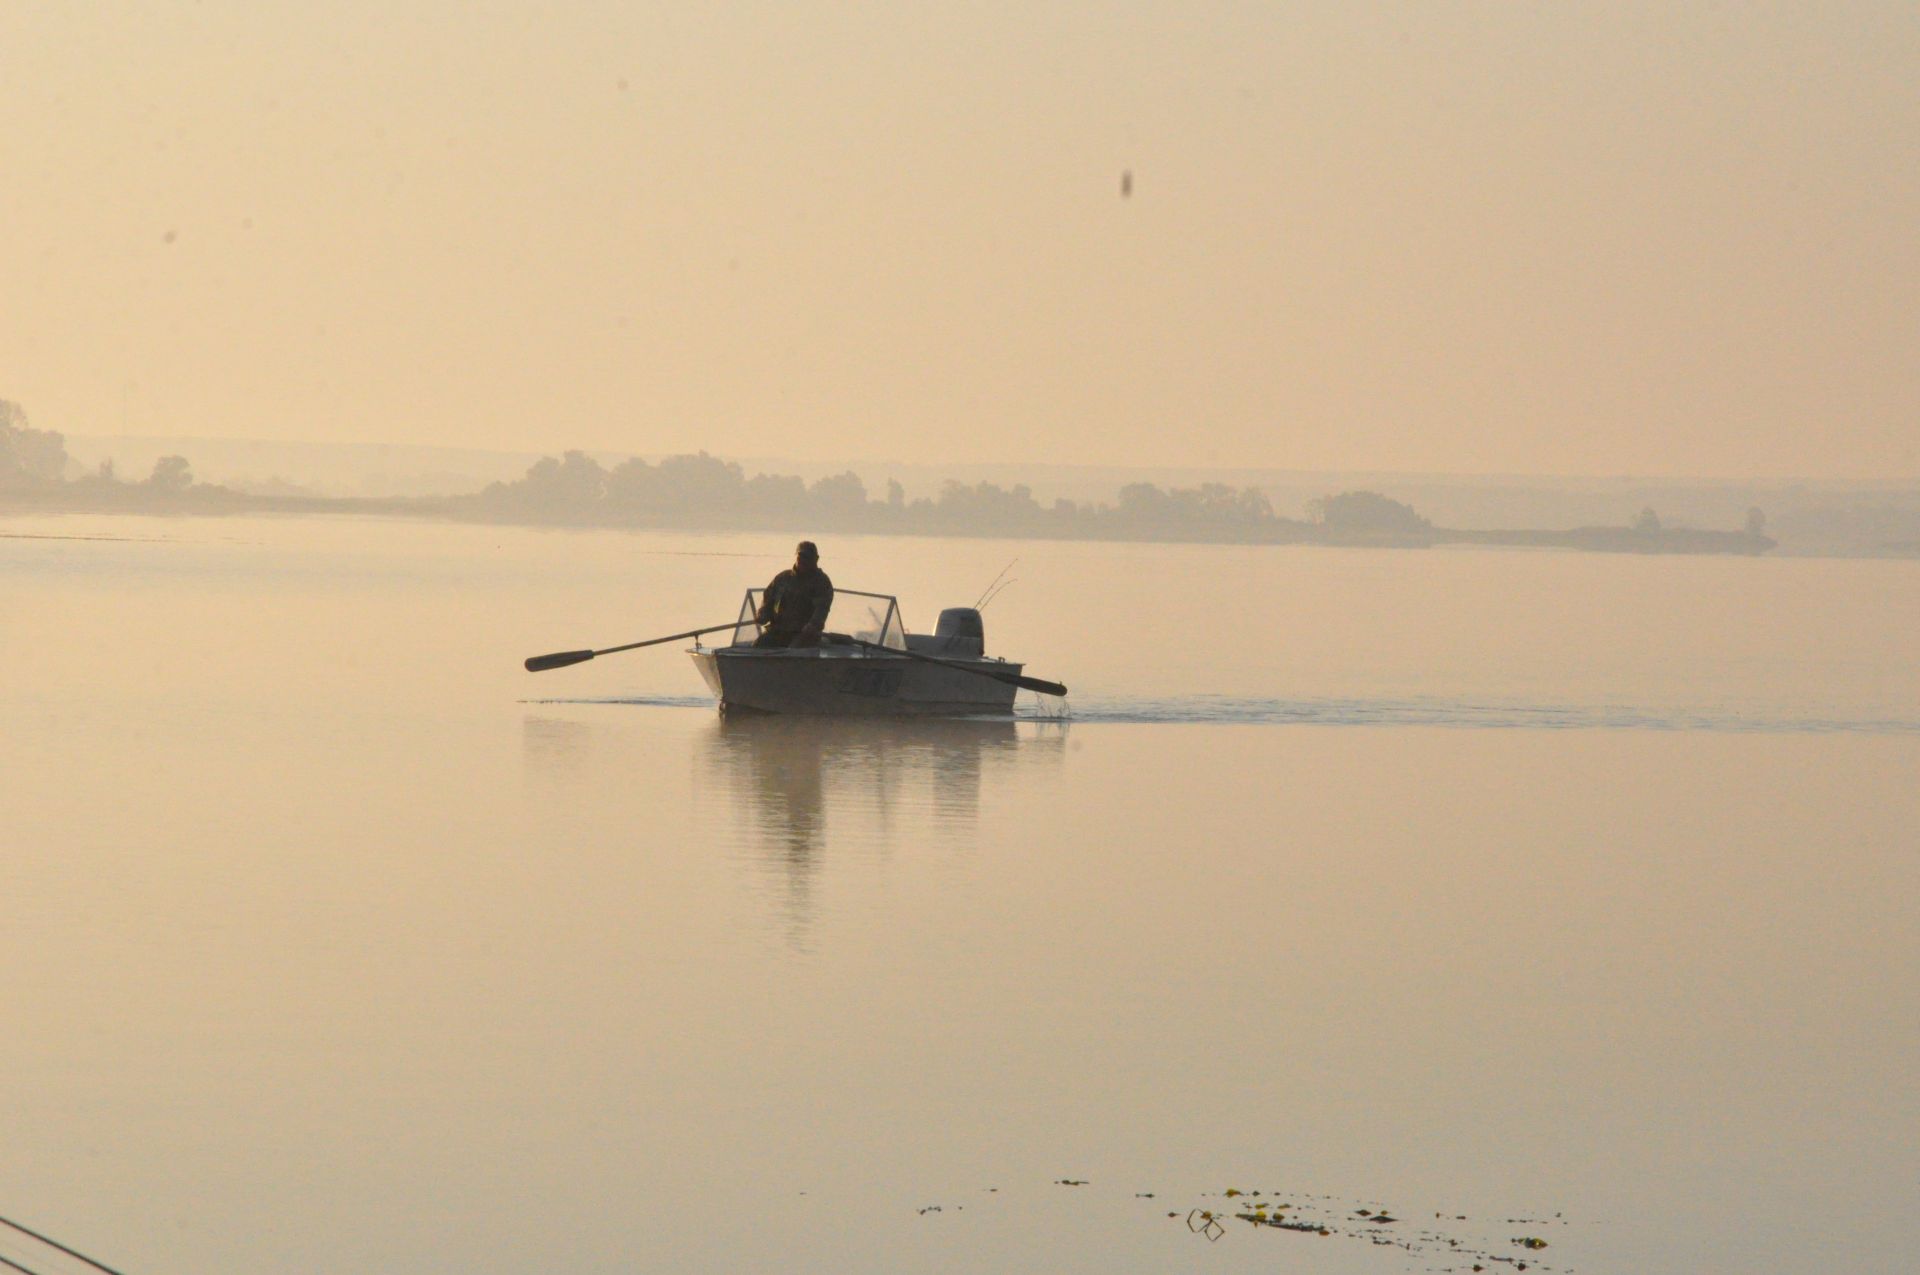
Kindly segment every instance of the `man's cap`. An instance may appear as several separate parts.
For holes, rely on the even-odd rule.
[[[811,540],[802,540],[796,547],[796,556],[804,558],[808,557],[815,558],[819,557],[817,546]]]

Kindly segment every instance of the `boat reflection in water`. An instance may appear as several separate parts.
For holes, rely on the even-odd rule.
[[[853,719],[752,714],[719,716],[704,739],[703,804],[713,816],[724,806],[735,850],[765,870],[792,941],[802,941],[814,918],[814,894],[830,849],[843,865],[879,861],[917,849],[939,850],[968,844],[979,814],[983,787],[998,774],[1013,782],[1015,768],[1043,758],[1056,765],[1064,750],[1066,723],[1016,722],[1010,719]]]

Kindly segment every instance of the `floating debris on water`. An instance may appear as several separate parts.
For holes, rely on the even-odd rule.
[[[1314,1223],[1292,1221],[1280,1216],[1269,1217],[1262,1215],[1244,1215],[1237,1215],[1240,1219],[1285,1230],[1322,1235],[1330,1235],[1331,1231],[1321,1225]]]
[[[1475,1225],[1465,1213],[1389,1209],[1377,1201],[1362,1204],[1322,1194],[1233,1188],[1198,1193],[1202,1202],[1184,1211],[1156,1202],[1168,1221],[1181,1220],[1189,1231],[1213,1244],[1226,1239],[1230,1222],[1238,1221],[1254,1229],[1364,1242],[1374,1248],[1398,1248],[1422,1260],[1407,1270],[1472,1275],[1504,1271],[1517,1275],[1572,1275],[1574,1266],[1545,1264],[1533,1255],[1554,1246],[1546,1236],[1570,1225],[1561,1212],[1545,1218],[1503,1220],[1537,1228],[1521,1235],[1502,1228],[1502,1219],[1488,1217]],[[917,1207],[918,1215],[958,1213],[965,1205],[937,1203]],[[1157,1201],[1164,1191],[1114,1192],[1119,1199]],[[1090,1188],[1091,1179],[1065,1177],[1051,1180],[1051,1185]],[[1433,1223],[1405,1221],[1408,1215],[1431,1218]],[[1000,1187],[984,1187],[982,1193],[1001,1194]],[[1105,1193],[1094,1192],[1093,1204]]]
[[[1275,1191],[1269,1198],[1255,1199],[1261,1193],[1230,1187],[1218,1194],[1233,1201],[1230,1217],[1257,1229],[1365,1241],[1371,1246],[1399,1248],[1428,1260],[1422,1269],[1443,1272],[1482,1272],[1502,1269],[1539,1275],[1556,1269],[1508,1255],[1500,1250],[1509,1242],[1533,1253],[1550,1246],[1542,1236],[1448,1231],[1417,1223],[1407,1228],[1404,1213],[1373,1203],[1359,1205],[1323,1195]],[[1205,1224],[1222,1216],[1201,1208],[1186,1214],[1189,1229],[1215,1240]],[[1436,1223],[1467,1222],[1469,1216],[1428,1209]],[[1562,1213],[1549,1222],[1532,1221],[1535,1226],[1567,1226]]]

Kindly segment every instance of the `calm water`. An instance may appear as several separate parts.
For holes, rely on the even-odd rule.
[[[902,725],[718,720],[678,649],[640,651],[530,677],[523,656],[720,623],[785,557],[785,540],[444,527],[365,521],[0,520],[0,969],[0,1209],[135,1275],[217,1272],[1431,1270],[1900,1272],[1914,1265],[1920,974],[1920,572],[1914,564],[840,539],[822,548],[841,586],[900,592],[910,626],[974,599],[1011,556],[1016,582],[987,610],[988,645],[1074,687],[1074,720]],[[1217,1242],[1188,1230],[1189,1209],[1238,1210],[1231,1187],[1328,1226],[1325,1238],[1234,1222]],[[44,1273],[78,1269],[13,1236],[0,1253]]]

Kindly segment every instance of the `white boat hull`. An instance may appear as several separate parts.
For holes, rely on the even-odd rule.
[[[967,716],[1012,714],[1017,687],[990,677],[899,655],[877,654],[840,647],[776,649],[727,647],[693,650],[690,654],[723,710],[835,716]],[[1023,669],[1020,664],[996,660],[958,659],[949,662],[1017,677]]]

